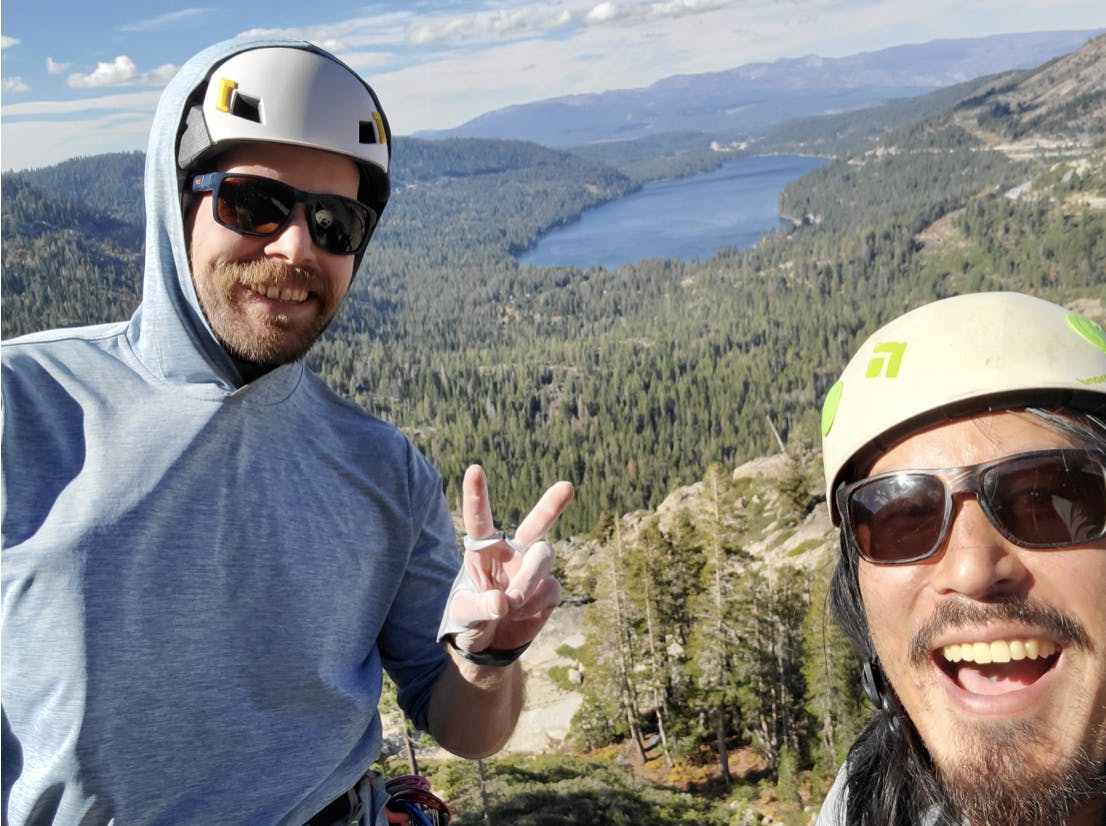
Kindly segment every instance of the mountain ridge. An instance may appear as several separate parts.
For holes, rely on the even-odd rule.
[[[979,77],[1020,68],[1029,69],[1075,49],[1104,29],[1089,29],[1084,31],[1034,32],[975,38],[933,40],[840,57],[807,56],[744,64],[728,70],[668,76],[644,87],[575,94],[518,104],[484,113],[452,129],[415,132],[414,136],[433,138],[463,136],[529,140],[549,146],[571,146],[617,139],[628,140],[671,131],[697,131],[722,134],[753,134],[792,118],[863,108],[891,99],[911,96]]]
[[[955,110],[953,121],[978,137],[986,144],[995,145],[1004,142],[1040,141],[1049,139],[1062,145],[1088,147],[1101,139],[1101,128],[1106,119],[1106,35],[1098,35],[1075,51],[1058,56],[1036,70],[1020,76],[1008,76],[984,87],[979,94],[961,103]],[[1009,151],[1009,144],[998,147]]]

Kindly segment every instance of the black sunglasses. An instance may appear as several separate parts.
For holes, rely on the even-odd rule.
[[[1106,535],[1106,451],[1076,449],[1054,449],[1017,454],[970,466],[937,470],[902,470],[875,475],[837,488],[836,501],[848,544],[868,561],[877,564],[901,564],[917,562],[934,556],[944,543],[953,519],[955,495],[973,494],[987,518],[1002,536],[1021,547],[1033,549],[1069,547],[1095,542]]]
[[[362,251],[370,238],[378,217],[375,211],[359,201],[338,195],[311,193],[267,177],[245,174],[216,172],[193,176],[191,190],[196,193],[212,192],[213,217],[218,224],[245,235],[266,236],[280,232],[290,221],[297,203],[304,203],[310,236],[321,249],[334,254],[355,255]]]

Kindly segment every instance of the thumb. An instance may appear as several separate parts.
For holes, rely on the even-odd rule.
[[[504,617],[508,611],[508,603],[506,595],[502,591],[492,590],[479,592],[466,590],[460,590],[454,593],[449,606],[449,618],[452,622],[469,628]]]

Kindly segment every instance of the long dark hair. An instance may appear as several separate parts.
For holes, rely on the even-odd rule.
[[[937,779],[931,758],[915,728],[892,689],[883,680],[870,636],[857,576],[857,556],[847,545],[842,531],[840,555],[831,580],[829,599],[831,612],[845,634],[851,640],[867,669],[865,690],[877,709],[853,743],[846,760],[847,798],[846,803],[847,823],[851,826],[939,826],[958,822]],[[1073,412],[1032,409],[1023,412],[1040,424],[1072,436],[1088,446],[1106,449],[1106,418]]]
[[[858,585],[855,554],[847,548],[842,533],[840,556],[832,577],[830,589],[830,608],[837,622],[856,648],[869,672],[866,676],[872,682],[864,688],[877,708],[850,748],[846,762],[848,795],[846,800],[847,822],[851,826],[913,826],[922,822],[922,814],[939,805],[942,797],[930,757],[908,716],[890,687],[883,680],[870,636]]]

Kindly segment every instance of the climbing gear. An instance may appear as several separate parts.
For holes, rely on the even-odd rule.
[[[372,826],[376,822],[365,819],[379,810],[379,800],[386,799],[382,813],[389,826],[447,826],[451,819],[451,812],[447,804],[432,792],[427,778],[417,775],[404,775],[385,780],[381,774],[370,770],[352,788],[337,798],[307,822],[304,826]]]
[[[431,791],[429,783],[424,777],[417,775],[403,775],[386,781],[385,788],[389,796],[385,809],[388,823],[400,826],[446,826],[451,821],[451,812],[447,804]]]

